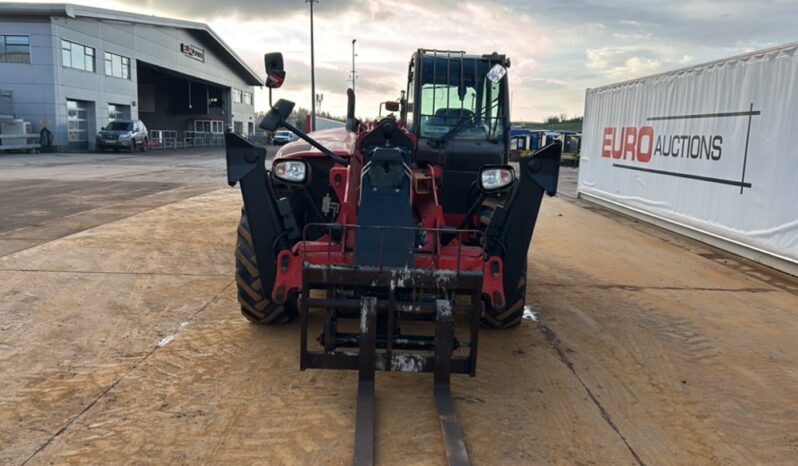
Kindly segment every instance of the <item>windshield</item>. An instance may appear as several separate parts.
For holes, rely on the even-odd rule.
[[[420,102],[420,137],[440,138],[459,125],[463,127],[452,134],[455,139],[490,140],[502,140],[504,133],[505,108],[502,81],[495,83],[485,77],[493,65],[490,61],[471,58],[464,58],[457,54],[442,53],[422,55],[419,77],[421,81]]]
[[[106,128],[107,130],[116,131],[124,131],[132,129],[132,122],[118,121],[111,121]]]

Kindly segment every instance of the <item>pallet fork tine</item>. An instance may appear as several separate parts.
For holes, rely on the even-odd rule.
[[[436,303],[435,335],[434,394],[448,462],[450,466],[466,466],[470,465],[462,429],[455,408],[451,392],[450,380],[451,372],[451,358],[453,353],[454,333],[454,322],[451,303],[447,300],[438,299]]]
[[[462,430],[452,397],[450,381],[451,371],[451,361],[454,345],[454,322],[451,303],[443,298],[435,301],[435,314],[434,385],[433,389],[439,418],[447,460],[450,466],[470,466],[470,462]],[[372,466],[374,462],[374,434],[376,347],[377,323],[376,319],[377,301],[375,297],[364,297],[361,302],[360,321],[359,362],[359,376],[353,466]]]
[[[357,466],[372,466],[374,462],[374,421],[376,353],[376,336],[377,332],[376,313],[376,297],[363,297],[361,308],[359,356],[359,373],[354,456],[353,464]]]

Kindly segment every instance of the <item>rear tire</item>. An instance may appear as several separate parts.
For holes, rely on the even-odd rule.
[[[498,329],[517,327],[521,322],[525,303],[527,266],[524,264],[519,282],[515,288],[510,290],[505,290],[505,299],[508,304],[505,308],[496,310],[492,307],[489,300],[485,300],[485,306],[481,321],[483,327]],[[501,199],[494,197],[488,197],[483,202],[479,211],[479,227],[483,232],[486,231],[492,220],[496,207],[504,203]]]
[[[235,258],[236,256],[236,273],[237,293],[242,315],[252,322],[261,325],[278,324],[288,322],[297,316],[296,297],[291,297],[282,305],[274,302],[268,294],[264,294],[257,265],[247,214],[243,210],[238,228]]]

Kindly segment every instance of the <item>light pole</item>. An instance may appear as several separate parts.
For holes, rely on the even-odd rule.
[[[353,93],[355,90],[356,79],[355,60],[356,55],[355,51],[355,47],[356,39],[352,39],[352,72],[351,70],[352,77],[352,87]]]
[[[315,131],[316,125],[316,108],[315,102],[316,98],[315,87],[315,72],[314,49],[314,38],[313,15],[313,4],[318,2],[318,0],[306,0],[304,1],[310,5],[310,36],[311,58],[311,131]]]

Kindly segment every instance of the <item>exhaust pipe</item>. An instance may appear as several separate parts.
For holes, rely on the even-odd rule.
[[[359,126],[359,122],[355,117],[355,91],[351,88],[347,88],[347,111],[346,122],[345,126],[348,132],[355,132]]]

